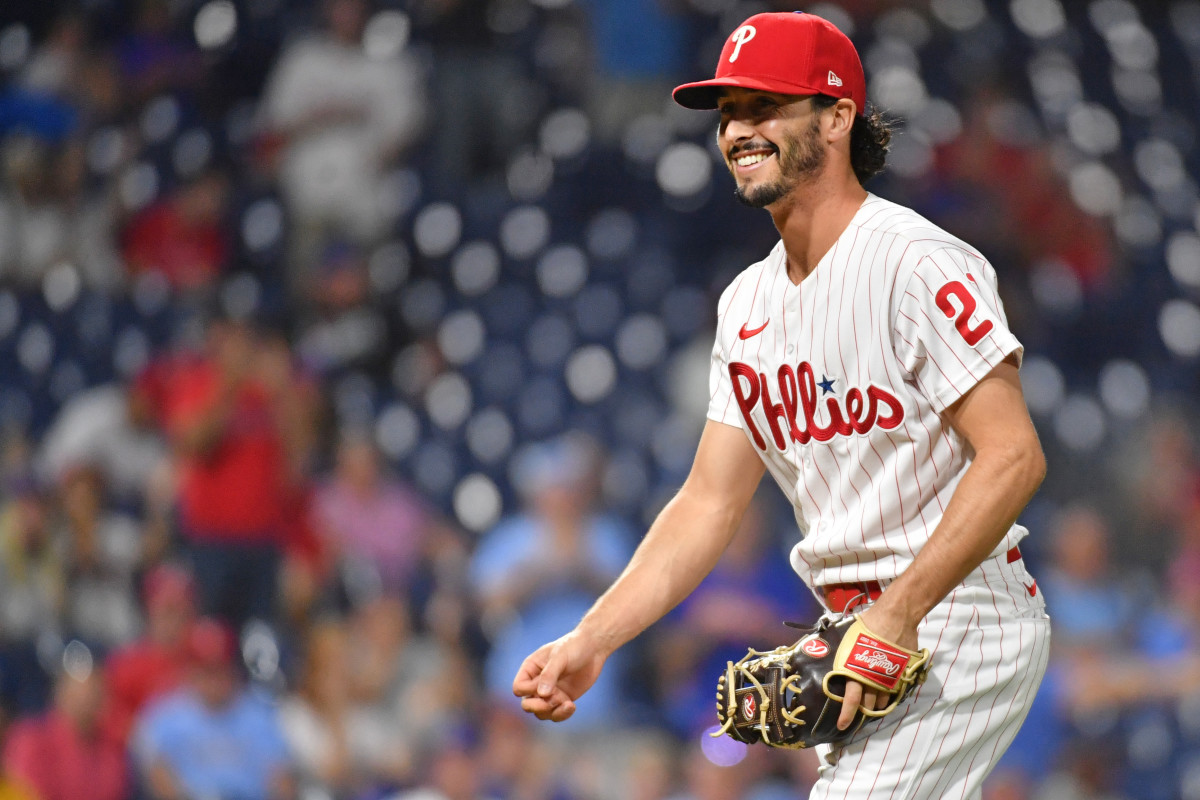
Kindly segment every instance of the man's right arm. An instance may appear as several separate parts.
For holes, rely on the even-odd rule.
[[[594,683],[607,657],[671,610],[689,594],[714,567],[734,535],[766,468],[755,449],[741,429],[709,420],[705,427],[689,477],[674,498],[663,508],[622,574],[569,634],[540,648],[526,659],[514,681],[513,692],[522,699],[522,707],[542,719],[564,720],[575,712],[575,701]]]

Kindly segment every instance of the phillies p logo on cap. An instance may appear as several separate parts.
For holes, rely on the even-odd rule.
[[[734,44],[734,48],[728,60],[732,63],[737,60],[738,56],[743,45],[749,42],[756,36],[757,32],[755,27],[747,24],[742,26],[732,35],[731,40]]]

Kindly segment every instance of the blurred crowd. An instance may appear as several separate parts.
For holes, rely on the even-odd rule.
[[[714,301],[728,279],[774,243],[769,219],[734,204],[711,140],[713,118],[672,107],[670,87],[709,74],[724,35],[750,13],[791,4],[730,0],[6,0],[0,17],[0,800],[208,800],[764,800],[807,795],[816,760],[712,738],[714,679],[728,659],[791,639],[782,620],[812,621],[820,609],[786,563],[796,524],[772,487],[764,486],[720,566],[679,608],[616,656],[573,720],[558,727],[524,718],[510,683],[525,654],[568,630],[625,564],[646,524],[685,475],[703,420]],[[872,99],[900,122],[889,173],[867,188],[915,208],[980,248],[996,266],[1011,323],[1027,348],[1022,380],[1050,462],[1050,477],[1023,520],[1033,533],[1023,548],[1054,618],[1054,658],[1027,724],[987,787],[986,800],[1200,800],[1200,458],[1195,429],[1200,350],[1200,3],[1032,0],[843,1],[804,5],[849,31],[863,54]]]

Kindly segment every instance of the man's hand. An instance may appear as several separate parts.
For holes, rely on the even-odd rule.
[[[575,701],[595,683],[608,656],[607,652],[576,630],[557,640],[541,647],[524,661],[513,683],[513,693],[522,699],[522,708],[540,719],[562,722],[575,712]]]
[[[871,631],[895,643],[912,650],[918,649],[918,636],[916,626],[900,620],[887,612],[886,601],[882,595],[880,600],[859,615],[863,622]],[[870,710],[881,709],[887,706],[891,700],[892,694],[865,687],[852,679],[847,679],[844,699],[837,725],[839,729],[844,730],[851,724],[859,707]]]

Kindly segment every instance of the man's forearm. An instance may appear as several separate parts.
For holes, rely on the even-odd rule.
[[[1045,474],[1045,462],[1039,446],[1034,443],[979,452],[961,480],[936,530],[913,562],[884,592],[873,616],[914,626],[996,548],[1038,488]]]
[[[611,653],[640,633],[667,613],[686,597],[714,567],[736,532],[745,508],[712,503],[701,491],[685,486],[660,513],[623,573],[595,604],[580,623],[579,630],[600,644],[606,653]]]

